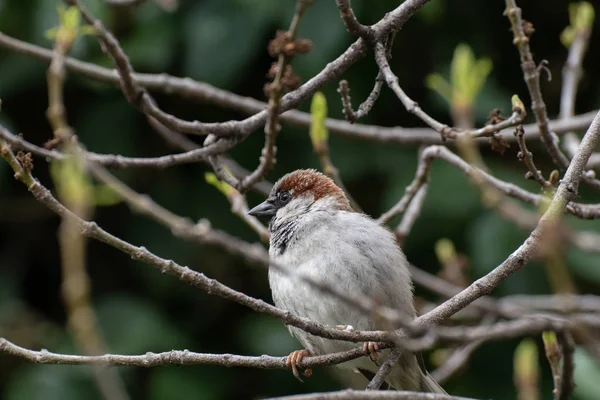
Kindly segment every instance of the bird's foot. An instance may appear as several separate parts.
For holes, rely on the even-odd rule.
[[[292,369],[293,374],[299,381],[303,383],[303,381],[300,376],[298,369],[298,364],[303,358],[308,356],[312,356],[312,353],[308,350],[304,349],[302,350],[297,350],[293,352],[287,357],[286,362],[286,367]],[[304,376],[310,377],[312,374],[312,368],[307,368],[303,372]]]
[[[363,345],[363,353],[364,351],[365,355],[368,355],[371,360],[372,361],[376,363],[377,361],[380,349],[378,343],[376,342],[365,342]]]

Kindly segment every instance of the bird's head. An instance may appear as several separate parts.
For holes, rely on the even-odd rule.
[[[262,203],[250,210],[249,214],[259,218],[284,220],[314,211],[333,211],[337,210],[352,211],[349,201],[342,190],[327,176],[313,169],[305,169],[295,171],[285,175],[276,182],[268,198]]]

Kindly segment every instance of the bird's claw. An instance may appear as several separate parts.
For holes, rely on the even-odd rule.
[[[375,362],[377,361],[380,349],[379,346],[377,342],[365,342],[363,345],[363,353],[364,353],[370,357],[371,361]]]
[[[300,382],[304,383],[300,376],[298,369],[298,363],[302,361],[303,357],[312,356],[312,353],[308,350],[304,349],[302,350],[297,350],[293,352],[287,357],[286,362],[286,367],[292,369],[293,374]],[[303,373],[304,376],[310,377],[312,374],[312,368],[306,368]]]

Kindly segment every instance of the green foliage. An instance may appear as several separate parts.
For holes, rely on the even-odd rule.
[[[50,171],[60,198],[68,204],[110,206],[119,203],[121,200],[117,194],[105,185],[94,185],[76,157],[71,157],[64,160],[55,161],[51,163]]]
[[[492,69],[492,61],[488,58],[480,59],[476,59],[472,50],[468,45],[463,43],[458,45],[455,50],[450,69],[450,80],[449,82],[439,74],[436,73],[428,75],[425,81],[426,85],[431,89],[437,92],[453,107],[461,109],[473,107],[472,106],[486,81]]]
[[[533,400],[538,397],[528,391],[536,389],[538,384],[540,372],[539,373],[538,354],[536,343],[531,339],[523,339],[517,347],[514,354],[514,370],[515,382],[521,395],[519,398],[525,400]]]
[[[560,38],[562,43],[565,47],[569,47],[572,43],[576,35],[591,31],[594,23],[595,15],[594,7],[591,3],[584,1],[580,1],[582,2],[569,4],[569,17],[570,25],[565,28],[561,34]]]
[[[214,353],[285,355],[301,346],[280,321],[206,294],[96,241],[90,240],[88,261],[93,303],[110,352],[131,354],[181,349]],[[167,13],[152,0],[130,9],[114,9],[101,0],[84,2],[119,39],[137,72],[163,72],[177,76],[189,76],[245,96],[264,100],[263,88],[271,61],[266,48],[276,29],[287,29],[294,11],[293,3],[276,0],[181,0],[179,10]],[[509,106],[507,100],[515,92],[525,95],[519,60],[500,7],[473,0],[464,7],[451,7],[448,0],[431,1],[397,33],[391,65],[405,91],[426,111],[442,121],[448,118],[448,102],[470,97],[479,122],[483,122],[492,108]],[[24,322],[21,305],[32,311],[36,323],[51,324],[57,333],[39,340],[31,347],[71,353],[77,352],[65,327],[64,310],[60,295],[60,259],[56,239],[58,219],[36,202],[14,179],[6,163],[0,163],[0,330]],[[319,167],[311,145],[312,137],[328,144],[331,156],[352,196],[375,218],[398,201],[415,174],[417,145],[367,142],[326,131],[323,118],[345,118],[333,82],[299,108],[314,115],[312,132],[284,122],[277,142],[279,162],[266,178],[271,181],[296,168]],[[435,251],[439,238],[452,242],[456,252],[467,257],[471,279],[487,274],[519,246],[528,233],[482,206],[479,190],[462,173],[444,162],[435,161],[422,214],[406,241],[405,250],[411,262],[434,273],[440,268]],[[259,398],[339,387],[327,368],[315,368],[314,375],[301,386],[289,372],[208,366],[170,368],[120,368],[132,398],[183,399]],[[153,131],[144,116],[129,105],[118,88],[71,72],[66,75],[65,102],[68,118],[81,142],[92,152],[147,157],[179,152]],[[93,218],[109,232],[264,300],[271,301],[267,273],[213,247],[181,241],[167,229],[121,205],[97,209]],[[144,168],[114,171],[120,178],[175,213],[193,219],[208,218],[214,227],[255,242],[259,238],[234,214],[222,193],[231,189],[205,173],[211,168],[198,163],[161,170]],[[53,136],[44,113],[47,107],[46,63],[3,48],[0,52],[1,123],[40,146]],[[11,400],[62,399],[100,399],[87,368],[72,366],[37,366],[14,357],[0,357],[0,397]],[[305,83],[356,40],[346,31],[334,1],[318,0],[310,8],[301,21],[298,36],[313,40],[313,51],[293,60],[294,70]],[[514,343],[501,342],[479,347],[469,368],[450,381],[449,388],[452,394],[504,400],[516,398],[511,381]],[[0,25],[4,33],[48,48],[53,46],[43,34],[57,24],[56,0],[0,0]],[[78,196],[94,199],[96,205],[113,204],[114,194],[71,165],[57,174],[70,181],[53,186],[45,160],[36,157],[34,174],[55,193],[65,185]],[[167,94],[152,92],[161,108],[182,118],[211,122],[244,118],[247,114]],[[372,112],[359,124],[399,127],[423,126],[421,122],[403,109],[398,100],[385,86]],[[583,293],[597,293],[600,286],[600,257],[566,245],[566,261]],[[545,270],[533,262],[509,278],[493,295],[549,293]],[[501,157],[481,150],[493,174],[538,194],[539,186],[523,179],[524,166],[516,160],[516,145]],[[339,77],[351,82],[354,105],[368,97],[378,70],[370,54]],[[600,374],[589,355],[576,350],[576,398],[580,400],[596,399]],[[265,139],[260,128],[228,154],[247,169],[255,168]],[[103,54],[94,37],[74,41],[70,56],[113,69],[110,58]],[[373,24],[400,2],[355,0],[351,1],[361,23]],[[600,106],[593,90],[599,83],[595,68],[586,68],[586,85],[582,86],[577,109],[590,110]],[[551,60],[564,60],[564,50],[545,29],[548,40],[536,40],[535,53]],[[559,104],[560,79],[553,79],[543,91],[547,104]],[[546,177],[552,168],[534,140],[530,149]],[[597,222],[568,220],[573,229],[600,232]],[[552,398],[547,365],[542,362],[543,400]],[[564,13],[547,13],[544,27],[564,25]],[[432,78],[442,97],[423,87],[426,71],[441,72]],[[459,44],[467,38],[475,52],[491,57],[488,63],[476,58],[470,48]],[[8,338],[26,346],[29,335],[14,335]],[[600,197],[581,192],[582,201],[599,202]],[[265,198],[249,191],[249,204],[256,204]],[[74,30],[78,16],[70,16],[65,24]],[[26,334],[34,328],[23,324]],[[494,74],[488,73],[493,59]]]
[[[526,111],[524,104],[521,100],[518,95],[514,94],[511,98],[511,101],[512,109],[516,111],[516,110],[520,110],[522,113]]]
[[[81,25],[81,16],[78,8],[74,6],[67,7],[62,3],[57,6],[57,10],[59,18],[59,26],[51,29],[46,32],[46,37],[51,40],[62,42],[70,46],[78,36],[83,35],[94,34],[95,32],[94,27],[87,25]]]
[[[93,186],[89,177],[80,162],[76,157],[70,157],[66,159],[52,162],[50,170],[51,174],[56,186],[58,194],[60,199],[68,204],[92,204],[93,200]]]
[[[205,179],[208,184],[214,187],[227,197],[230,197],[233,193],[231,192],[236,190],[225,182],[219,180],[215,174],[208,171],[205,175]]]
[[[318,149],[327,144],[328,140],[328,130],[325,124],[325,121],[327,117],[327,100],[323,93],[318,92],[313,95],[310,109],[311,115],[311,124],[309,133],[314,149]]]

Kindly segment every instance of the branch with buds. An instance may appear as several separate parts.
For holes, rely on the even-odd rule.
[[[66,0],[85,21],[116,69],[108,69],[67,57],[67,53],[80,31],[56,31],[55,48],[51,51],[0,34],[0,46],[50,63],[48,79],[49,105],[48,115],[55,135],[49,146],[40,147],[0,126],[0,153],[33,196],[69,224],[71,237],[97,239],[196,288],[274,317],[316,336],[356,343],[378,341],[380,348],[393,348],[366,390],[378,389],[403,351],[431,350],[438,345],[460,346],[437,372],[438,378],[447,379],[463,366],[481,343],[543,333],[547,357],[553,372],[556,399],[569,398],[573,385],[574,331],[600,327],[600,300],[595,296],[564,295],[493,298],[488,297],[501,283],[532,260],[544,255],[551,233],[559,230],[570,243],[588,252],[600,252],[600,239],[597,234],[564,228],[561,223],[564,212],[582,219],[600,219],[600,205],[583,203],[577,196],[580,182],[599,190],[600,183],[589,169],[597,164],[594,153],[600,136],[600,113],[592,112],[575,116],[574,105],[582,60],[586,50],[590,27],[573,26],[573,36],[562,95],[560,120],[550,122],[540,88],[540,67],[534,63],[529,44],[534,27],[523,20],[515,0],[506,0],[506,13],[512,28],[536,123],[523,126],[527,108],[516,94],[511,100],[511,115],[504,117],[493,111],[489,122],[479,129],[444,124],[420,107],[404,90],[390,63],[392,43],[403,24],[428,1],[407,0],[371,26],[360,24],[348,0],[336,1],[344,26],[358,39],[302,86],[290,67],[293,56],[310,50],[310,43],[297,37],[298,26],[311,1],[299,0],[288,31],[279,32],[269,46],[270,54],[277,59],[268,74],[273,80],[267,85],[268,103],[247,98],[186,78],[136,73],[125,51],[111,32],[76,0]],[[400,243],[410,232],[426,199],[432,163],[439,158],[464,173],[481,189],[482,201],[530,232],[526,240],[492,271],[463,288],[415,268],[411,272],[416,283],[446,299],[410,323],[399,311],[382,305],[362,293],[350,293],[301,274],[289,266],[271,261],[264,248],[212,228],[208,220],[193,221],[170,211],[113,176],[106,168],[165,168],[186,163],[203,162],[214,169],[205,179],[222,193],[231,205],[231,210],[253,229],[263,243],[269,241],[269,230],[248,213],[245,191],[252,189],[267,196],[273,185],[263,180],[275,164],[276,142],[281,122],[310,128],[310,138],[325,173],[347,192],[329,153],[328,132],[373,142],[422,145],[415,176],[396,205],[378,218],[381,225],[402,214],[402,219],[395,232]],[[178,238],[223,249],[233,256],[276,270],[314,287],[326,296],[334,296],[364,315],[374,315],[390,323],[390,331],[366,331],[339,330],[299,316],[238,291],[185,266],[115,237],[92,221],[90,213],[60,194],[56,197],[32,175],[32,154],[49,160],[80,164],[79,177],[93,176],[133,210],[167,227]],[[103,83],[118,85],[127,101],[147,118],[151,126],[170,143],[184,152],[156,157],[128,157],[118,154],[100,154],[86,151],[66,122],[62,93],[66,69]],[[103,354],[70,355],[28,350],[0,337],[0,352],[41,364],[112,365],[147,367],[172,364],[285,369],[286,357],[209,354],[175,350],[158,354],[133,355]],[[345,79],[339,82],[339,92],[346,121],[327,118],[327,103],[319,89],[341,78],[348,68],[372,52],[379,69],[371,93],[355,112],[352,107],[349,84]],[[531,192],[495,177],[486,170],[475,143],[504,153],[510,141],[518,143],[520,157],[532,177],[545,191],[544,195]],[[149,91],[165,93],[250,114],[246,119],[217,122],[188,121],[161,110]],[[384,127],[354,123],[371,112],[382,90],[390,89],[406,110],[427,125],[423,128]],[[257,168],[249,172],[224,155],[262,127],[265,141]],[[288,398],[366,398],[459,399],[454,396],[401,392],[345,391]],[[302,368],[334,365],[366,356],[361,345],[347,352],[306,357],[297,364]],[[526,141],[540,137],[549,156],[565,176],[554,170],[547,180],[536,166]],[[506,197],[540,208],[544,212],[532,217],[503,206]],[[477,325],[443,326],[443,321],[469,311]],[[311,97],[313,102],[310,114],[294,109]],[[188,140],[184,134],[205,136],[202,147]],[[567,133],[564,144],[568,157],[561,151],[556,133]],[[581,142],[570,132],[577,129],[587,129]],[[456,145],[462,157],[445,146]],[[348,195],[355,211],[361,207]]]

